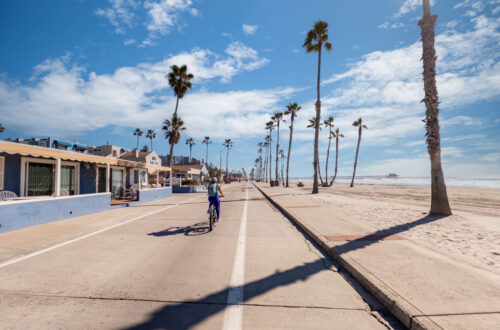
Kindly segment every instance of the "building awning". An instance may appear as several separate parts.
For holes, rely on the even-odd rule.
[[[76,143],[75,144],[74,142],[73,147],[81,149],[89,149],[88,146],[82,144]]]
[[[46,158],[51,158],[55,159],[59,158],[62,160],[84,162],[109,165],[112,166],[119,166],[135,168],[144,168],[162,171],[170,171],[170,167],[167,167],[119,159],[88,154],[76,152],[30,145],[12,142],[0,141],[0,153],[4,152],[10,154],[19,154],[23,156],[28,156]]]
[[[54,144],[63,145],[63,146],[67,146],[71,147],[72,145],[72,143],[67,142],[59,140],[54,140]]]

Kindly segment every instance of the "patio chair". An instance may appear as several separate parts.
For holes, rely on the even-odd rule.
[[[60,192],[60,196],[58,197],[66,196],[70,196],[70,195],[69,191],[65,189],[61,189]],[[56,197],[56,192],[55,192],[53,193],[52,193],[51,197]]]
[[[2,200],[6,200],[16,198],[18,197],[14,192],[10,191],[0,191],[0,201]]]
[[[136,199],[137,197],[137,191],[139,190],[139,186],[137,184],[133,184],[129,189],[124,189],[124,198]]]

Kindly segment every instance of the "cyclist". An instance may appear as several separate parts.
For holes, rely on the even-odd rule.
[[[219,220],[220,222],[220,200],[219,196],[224,197],[223,193],[222,193],[220,185],[217,182],[217,178],[212,176],[211,181],[211,182],[208,188],[208,190],[209,210],[206,212],[209,213],[210,211],[210,205],[212,205],[213,204],[216,209],[218,222]]]

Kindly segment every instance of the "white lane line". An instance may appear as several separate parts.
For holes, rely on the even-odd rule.
[[[205,195],[201,195],[183,202],[168,206],[160,209],[140,216],[105,228],[99,230],[76,238],[50,247],[24,256],[4,263],[0,263],[0,269],[7,266],[30,258],[70,244],[78,241],[98,234],[112,229],[129,223],[143,218],[163,211],[189,202],[204,196]]]
[[[248,198],[248,182],[246,188],[245,202],[241,222],[239,235],[236,252],[232,273],[227,301],[227,308],[225,309],[224,326],[224,330],[233,330],[242,329],[242,321],[243,305],[241,304],[243,301],[243,291],[245,267],[245,253],[247,220]]]

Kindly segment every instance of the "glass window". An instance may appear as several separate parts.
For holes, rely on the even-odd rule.
[[[112,169],[112,180],[112,186],[111,184],[112,190],[112,197],[115,198],[119,197],[123,195],[123,170],[119,169]]]
[[[104,192],[106,192],[106,168],[99,167],[98,170],[98,191],[99,193]]]
[[[51,195],[54,191],[54,164],[36,163],[29,163],[27,170],[27,174],[28,179],[27,186],[27,196],[44,196]]]
[[[61,189],[64,189],[68,191],[70,195],[74,195],[75,193],[75,167],[73,166],[68,166],[64,165],[62,166],[61,167]]]

